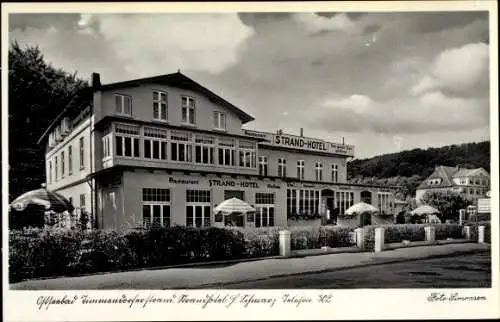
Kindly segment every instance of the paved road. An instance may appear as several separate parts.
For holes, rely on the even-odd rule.
[[[246,282],[216,286],[216,288],[227,289],[337,289],[372,288],[472,288],[491,287],[491,257],[489,251],[475,254],[429,259],[383,265],[378,265],[360,268],[355,268],[333,272],[273,278],[258,281]]]

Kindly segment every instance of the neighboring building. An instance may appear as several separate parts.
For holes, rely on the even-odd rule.
[[[421,182],[417,189],[416,194],[417,203],[421,203],[422,196],[428,191],[452,191],[460,194],[469,200],[476,204],[477,200],[484,197],[490,189],[490,178],[488,173],[484,168],[468,169],[456,167],[441,166],[437,166],[432,174],[427,178]]]
[[[40,139],[46,146],[47,187],[72,199],[77,209],[92,213],[92,227],[99,228],[123,229],[152,225],[224,226],[224,217],[213,214],[214,207],[225,199],[236,197],[245,200],[257,209],[256,214],[240,218],[239,226],[287,226],[287,214],[320,214],[324,219],[329,208],[331,213],[342,215],[348,207],[361,200],[371,203],[387,214],[393,213],[394,203],[393,187],[347,184],[346,160],[354,155],[354,147],[306,137],[285,134],[280,131],[273,133],[246,130],[241,127],[254,119],[248,114],[179,72],[173,74],[102,85],[98,74],[93,74],[92,86],[78,93],[64,111],[58,116]]]

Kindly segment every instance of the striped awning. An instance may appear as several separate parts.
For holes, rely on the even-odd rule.
[[[231,213],[244,213],[255,212],[255,208],[254,208],[250,205],[244,201],[241,200],[237,198],[232,198],[227,200],[226,200],[221,203],[217,206],[214,209],[216,213],[220,212],[228,214]]]

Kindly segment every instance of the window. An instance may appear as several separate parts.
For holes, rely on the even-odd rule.
[[[154,188],[143,188],[142,191],[143,217],[143,227],[146,228],[162,226],[163,227],[170,227],[170,189]]]
[[[278,158],[278,176],[281,177],[286,177],[286,159],[282,158]]]
[[[79,140],[79,145],[80,163],[80,170],[84,169],[85,168],[84,155],[84,137],[81,137]]]
[[[167,160],[167,132],[166,130],[150,127],[144,127],[144,158],[148,159],[159,160]]]
[[[218,144],[218,161],[219,165],[232,166],[236,165],[235,164],[235,140],[233,139],[220,138]]]
[[[186,96],[182,96],[181,98],[182,106],[182,122],[184,123],[191,124],[195,124],[195,99],[191,97]]]
[[[388,214],[392,213],[390,197],[390,193],[386,192],[378,192],[378,207],[380,212],[383,213]]]
[[[50,160],[49,162],[48,177],[47,175],[48,179],[48,182],[49,184],[52,183],[52,163]]]
[[[117,156],[134,157],[140,157],[139,128],[138,126],[129,125],[123,124],[116,124],[115,129],[115,147]]]
[[[336,183],[337,181],[338,183],[338,165],[336,164],[332,164],[331,167],[332,182]]]
[[[210,190],[186,190],[186,226],[191,227],[209,227],[211,223],[211,197]]]
[[[130,96],[120,94],[116,94],[114,95],[115,99],[115,109],[116,113],[124,115],[131,116],[132,106],[132,101]]]
[[[165,121],[168,119],[167,100],[167,93],[160,91],[153,91],[153,119],[158,120]]]
[[[346,191],[337,191],[336,190],[335,195],[336,209],[337,207],[339,215],[344,215],[346,210],[354,204],[354,192]]]
[[[268,174],[268,161],[266,156],[259,156],[259,175],[263,176],[267,176]]]
[[[215,129],[221,130],[225,130],[226,128],[226,118],[225,113],[220,112],[218,111],[214,111],[213,117],[214,119],[214,123],[213,125]]]
[[[59,178],[58,172],[59,174],[58,170],[59,172],[58,163],[58,158],[59,157],[55,156],[54,161],[54,169],[55,177],[55,181],[58,181],[58,176]]]
[[[315,175],[316,181],[322,181],[323,179],[323,170],[322,163],[320,162],[316,162],[315,167]]]
[[[297,163],[297,177],[299,180],[303,180],[304,178],[304,173],[305,161],[303,160],[298,160]]]
[[[72,147],[71,144],[68,148],[68,175],[72,175],[73,171],[72,170]]]
[[[214,137],[201,135],[195,135],[195,163],[204,164],[214,164],[214,147],[215,141]]]
[[[466,185],[466,179],[464,178],[460,178],[460,184],[462,185]]]
[[[65,174],[65,155],[64,151],[61,151],[61,178],[64,178]]]
[[[239,166],[242,167],[251,168],[255,168],[256,166],[256,145],[254,142],[240,141],[239,144]]]
[[[256,203],[255,210],[256,208],[255,219],[255,227],[267,227],[274,226],[274,193],[256,193],[255,196]]]
[[[319,191],[314,190],[310,189],[287,189],[287,214],[319,214]]]
[[[171,131],[171,161],[188,162],[192,162],[192,142],[191,144],[192,139],[191,134],[177,131]]]
[[[106,158],[111,157],[111,153],[112,149],[111,144],[112,143],[110,133],[102,138],[103,154],[103,158]]]
[[[81,212],[85,211],[85,207],[86,203],[85,194],[80,194],[80,210]]]

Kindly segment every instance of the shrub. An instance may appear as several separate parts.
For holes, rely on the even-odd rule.
[[[350,233],[355,229],[351,227],[323,226],[319,228],[309,228],[311,229],[297,228],[291,229],[291,246],[292,250],[313,249],[321,248],[322,246],[337,247],[347,247],[352,245],[351,237]]]
[[[442,240],[448,238],[463,238],[464,235],[461,226],[457,224],[406,224],[404,225],[390,225],[368,226],[364,227],[364,234],[365,238],[364,245],[366,249],[373,250],[374,246],[375,228],[382,227],[385,229],[384,234],[384,243],[397,243],[403,240],[414,241],[425,241],[425,227],[432,226],[436,228],[435,235],[435,240]]]
[[[275,256],[279,254],[279,231],[282,229],[278,227],[260,228],[231,228],[232,231],[240,234],[243,236],[245,244],[245,251],[244,256],[249,257]]]
[[[463,231],[464,236],[465,234],[465,226],[467,226],[472,227],[471,232],[471,240],[473,241],[477,241],[478,239],[478,227],[481,226],[485,226],[485,242],[487,243],[491,243],[491,222],[487,221],[482,221],[484,222],[479,222],[475,223],[475,222],[468,223],[464,226]]]

